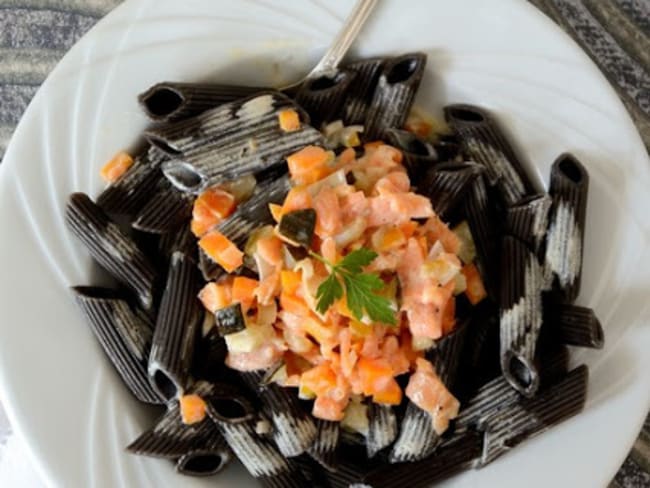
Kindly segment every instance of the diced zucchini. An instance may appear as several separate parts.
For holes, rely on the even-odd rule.
[[[289,212],[283,215],[279,224],[278,229],[279,234],[284,237],[291,243],[308,248],[311,246],[316,222],[316,210],[309,208]]]
[[[225,336],[242,331],[246,326],[245,320],[242,311],[240,303],[236,303],[229,306],[218,310],[214,313],[216,326],[221,336]]]
[[[476,256],[476,249],[469,225],[467,221],[463,221],[455,227],[452,230],[460,240],[460,249],[457,256],[466,264],[473,262]]]

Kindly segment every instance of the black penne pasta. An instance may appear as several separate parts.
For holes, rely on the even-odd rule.
[[[290,459],[290,465],[296,470],[300,471],[306,484],[298,487],[308,486],[311,488],[330,488],[324,471],[322,466],[319,464],[308,454],[304,454]]]
[[[161,255],[168,259],[177,251],[182,252],[186,255],[194,258],[197,254],[197,238],[192,234],[190,226],[188,222],[183,222],[179,227],[169,232],[163,234],[160,238],[158,245],[159,251]]]
[[[169,122],[191,117],[223,104],[263,91],[264,88],[243,86],[200,83],[161,82],[154,85],[138,96],[139,104],[147,116],[154,122]]]
[[[453,393],[463,403],[463,399],[467,398],[472,395],[477,388],[496,377],[501,375],[501,369],[499,355],[500,344],[499,335],[499,323],[498,308],[488,300],[485,300],[472,309],[472,313],[465,339],[465,346],[462,361],[458,373],[461,379],[456,382]]]
[[[291,469],[288,472],[273,476],[266,476],[259,478],[260,483],[266,488],[303,488],[307,486],[315,488],[315,485],[311,484],[304,476],[301,470],[295,469]]]
[[[370,401],[368,408],[368,416],[369,428],[366,443],[368,459],[374,457],[378,452],[387,447],[395,441],[398,431],[397,419],[392,407],[387,405],[380,405]]]
[[[256,434],[254,427],[254,420],[245,422],[235,423],[217,422],[218,427],[231,449],[253,477],[271,482],[273,478],[284,476],[292,472],[290,465],[271,440]]]
[[[147,151],[135,158],[134,164],[116,181],[104,189],[97,198],[97,203],[106,213],[121,215],[135,215],[155,193],[159,183],[164,177],[160,167],[168,156],[151,146]]]
[[[189,120],[147,130],[145,134],[149,141],[171,155],[173,159],[163,164],[163,173],[179,190],[196,193],[219,183],[232,180],[247,174],[256,173],[283,163],[286,156],[307,145],[323,143],[321,133],[310,126],[308,115],[287,97],[278,93],[268,93],[218,107]],[[292,109],[299,113],[303,125],[296,131],[286,132],[280,128],[278,114],[285,109]]]
[[[486,420],[500,411],[521,400],[522,396],[515,390],[503,376],[498,376],[480,387],[462,407],[455,421],[455,432],[461,432],[484,424]],[[568,371],[569,357],[568,348],[563,347],[554,347],[544,351],[538,359],[541,386],[550,385],[565,377]]]
[[[273,383],[262,384],[263,373],[257,372],[242,373],[242,377],[249,387],[258,393],[270,416],[274,426],[273,438],[281,453],[287,457],[294,457],[305,453],[316,440],[318,432],[313,418],[304,411],[294,391],[288,389]]]
[[[465,430],[475,428],[496,413],[509,406],[517,402],[521,396],[509,383],[502,375],[481,386],[469,400],[460,409],[459,414],[455,420],[455,428],[456,432],[464,432]]]
[[[156,275],[155,269],[133,240],[122,232],[116,223],[111,220],[102,209],[98,206],[84,193],[75,193],[70,196],[65,213],[66,224],[85,246],[96,261],[119,281],[131,289],[135,294],[139,302],[145,310],[150,310],[153,306]]]
[[[323,467],[330,471],[336,470],[338,463],[338,456],[337,456],[340,434],[340,423],[315,418],[315,422],[318,433],[313,443],[307,451],[309,455]]]
[[[167,280],[158,315],[148,369],[152,384],[157,391],[166,398],[170,399],[182,393],[187,386],[197,332],[197,328],[201,322],[203,317],[197,297],[199,276],[194,262],[181,252],[175,252],[171,259]]]
[[[340,109],[341,117],[345,125],[365,124],[367,112],[372,101],[373,95],[386,60],[385,58],[372,58],[358,61],[348,64],[344,66],[345,71],[355,73],[354,82],[348,88],[346,92],[344,101]]]
[[[126,385],[136,398],[146,403],[160,404],[164,401],[149,384],[146,366],[146,362],[150,348],[152,333],[151,325],[144,314],[138,314],[113,290],[96,287],[74,287],[75,300],[100,344]]]
[[[232,459],[232,453],[222,436],[215,427],[214,437],[212,437],[179,458],[176,464],[176,469],[180,474],[199,477],[203,477],[212,476],[219,473]]]
[[[523,166],[501,129],[493,117],[488,111],[475,106],[463,104],[448,105],[444,110],[446,119],[450,125],[458,134],[464,150],[471,159],[485,166],[487,170],[487,175],[490,186],[496,186],[506,206],[512,206],[520,203],[523,198],[534,193],[534,187]]]
[[[201,334],[196,343],[191,371],[191,375],[195,378],[206,381],[215,382],[222,379],[224,372],[224,363],[227,353],[227,347],[223,338],[219,334],[213,325],[208,331]],[[212,317],[209,313],[205,317]]]
[[[235,424],[249,422],[255,419],[256,415],[256,409],[238,386],[221,382],[216,382],[212,383],[205,381],[198,381],[191,387],[190,391],[200,396],[206,403],[206,408],[208,416],[217,424]]]
[[[234,213],[222,223],[217,226],[217,230],[242,249],[251,233],[255,230],[264,225],[273,223],[274,221],[270,213],[269,206],[270,203],[282,203],[291,186],[288,176],[285,175],[275,180],[264,180],[259,183],[250,199],[239,205]]]
[[[546,235],[548,224],[548,216],[551,205],[551,198],[546,194],[538,194],[523,199],[521,203],[506,210],[505,229],[506,233],[515,237],[525,243],[536,253],[538,253]]]
[[[463,203],[466,194],[472,186],[474,181],[483,171],[482,166],[472,163],[462,163],[460,164],[450,163],[439,165],[434,168],[430,169],[423,179],[423,183],[419,189],[421,193],[425,195],[431,200],[433,209],[443,220],[448,221],[451,213]]]
[[[395,465],[383,465],[368,472],[362,479],[362,486],[389,488],[424,488],[432,486],[438,482],[462,471],[472,468],[481,454],[482,448],[482,439],[479,433],[468,432],[441,446],[434,456],[414,463],[406,463]]]
[[[403,157],[403,163],[407,170],[411,181],[420,191],[427,189],[423,184],[424,176],[426,172],[440,162],[438,154],[436,150],[432,144],[420,138],[411,132],[402,129],[390,128],[385,131],[385,137],[388,142],[402,151]]]
[[[423,76],[426,63],[426,53],[412,53],[392,58],[386,62],[379,78],[366,116],[364,136],[367,140],[383,139],[386,130],[392,128],[402,128],[412,106],[415,95]]]
[[[555,340],[561,343],[574,346],[594,348],[601,349],[604,345],[604,333],[600,322],[591,308],[568,304],[559,304],[552,306],[550,313],[552,322],[548,326]]]
[[[355,80],[356,74],[352,71],[344,70],[337,71],[334,75],[326,75],[313,79],[306,80],[299,88],[295,96],[295,100],[310,116],[312,125],[318,128],[324,123],[337,119],[347,94],[351,85]]]
[[[582,411],[586,398],[588,375],[588,368],[584,365],[578,367],[569,373],[565,378],[533,398],[529,399],[524,399],[501,410],[484,420],[479,428],[485,431],[483,450],[479,464],[484,465],[489,463],[525,440],[544,432],[555,425]]]
[[[430,414],[409,401],[406,410],[404,417],[401,422],[399,435],[393,446],[389,455],[389,463],[415,462],[425,458],[432,454],[441,442],[441,439],[434,430],[432,418]]]
[[[147,233],[162,234],[169,233],[180,227],[180,225],[187,221],[191,215],[193,202],[187,195],[175,190],[169,183],[165,183],[159,189],[137,214],[134,221],[131,225],[134,228]]]
[[[438,340],[435,347],[427,351],[425,355],[434,367],[436,373],[442,382],[450,392],[454,393],[461,362],[464,358],[465,345],[467,336],[470,329],[470,320],[465,320],[455,326],[452,332]]]
[[[464,205],[464,210],[477,251],[477,265],[488,294],[493,301],[498,302],[500,281],[499,267],[500,255],[500,222],[494,210],[491,199],[488,193],[485,178],[481,175],[475,179],[467,193]]]
[[[539,385],[539,373],[534,361],[542,320],[542,299],[543,273],[536,256],[521,242],[507,235],[503,241],[501,294],[500,309],[500,331],[501,343],[500,352],[502,372],[511,385],[521,393],[528,397],[533,396]]]
[[[153,427],[142,434],[126,448],[128,452],[135,454],[158,458],[177,459],[190,452],[198,446],[202,445],[211,439],[215,438],[219,439],[221,436],[216,426],[211,420],[207,419],[195,424],[187,425],[182,422],[179,406],[177,402],[172,402],[168,411],[156,422]]]
[[[588,173],[582,164],[571,154],[563,154],[554,163],[551,170],[549,193],[553,201],[546,242],[545,266],[549,281],[554,283],[554,291],[559,294],[564,302],[571,303],[576,299],[580,290],[587,202],[589,181]]]

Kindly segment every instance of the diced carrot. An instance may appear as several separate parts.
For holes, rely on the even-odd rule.
[[[302,298],[299,297],[294,294],[290,294],[283,290],[280,295],[280,307],[287,312],[301,317],[305,317],[309,316],[311,312],[309,307]]]
[[[280,221],[282,217],[282,206],[277,204],[271,203],[269,205],[269,209],[271,214],[273,218],[276,222],[280,222]]]
[[[362,357],[357,362],[357,368],[364,395],[373,395],[381,391],[386,388],[388,384],[393,378],[393,371],[389,364],[384,359],[373,359]]]
[[[312,207],[312,199],[310,194],[304,186],[298,186],[291,188],[286,197],[282,207],[281,214],[283,215],[291,211],[304,209]]]
[[[332,158],[331,153],[320,147],[316,146],[306,146],[306,147],[290,155],[286,158],[292,179],[299,185],[307,185],[315,182],[328,175],[331,170],[327,168],[327,164]]]
[[[301,126],[299,115],[295,110],[291,109],[286,109],[279,112],[278,116],[280,128],[285,132],[291,132],[299,130]]]
[[[248,310],[253,304],[255,297],[255,293],[260,283],[258,280],[253,279],[241,276],[234,277],[232,288],[232,300],[235,302],[239,302],[244,310]]]
[[[219,188],[210,188],[197,197],[194,203],[192,215],[191,230],[199,238],[233,212],[236,205],[235,197],[231,194]]]
[[[397,382],[394,378],[390,378],[384,387],[377,391],[373,395],[373,402],[386,405],[399,405],[402,400],[402,390]]]
[[[281,284],[282,292],[291,295],[295,294],[300,286],[302,282],[302,275],[301,271],[283,270],[281,272]]]
[[[215,262],[224,268],[228,273],[233,272],[243,264],[243,253],[224,235],[217,231],[211,231],[203,236],[199,241],[199,245],[208,256]]]
[[[113,183],[129,169],[134,163],[132,156],[125,152],[119,152],[108,162],[100,169],[100,175],[107,183]]]
[[[219,284],[212,282],[210,282],[203,287],[198,296],[205,308],[212,313],[222,308],[229,306],[232,302],[231,288],[229,284]]]
[[[195,394],[182,395],[179,400],[180,411],[183,424],[188,425],[194,424],[200,422],[206,418],[206,409],[207,407],[205,401],[199,396]]]
[[[475,305],[487,297],[487,294],[479,272],[476,266],[472,263],[471,263],[464,266],[461,270],[466,280],[466,287],[465,294],[472,305]]]
[[[408,239],[413,236],[418,227],[418,223],[414,221],[410,220],[409,221],[404,223],[400,225],[400,229],[406,238]]]
[[[324,396],[332,389],[336,387],[337,383],[337,379],[336,374],[328,363],[323,363],[306,371],[301,375],[300,388],[304,388],[312,392],[318,396]]]

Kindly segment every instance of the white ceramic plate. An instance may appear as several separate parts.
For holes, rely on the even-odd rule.
[[[77,487],[255,486],[240,468],[231,468],[218,479],[198,480],[178,477],[167,462],[128,456],[122,448],[151,423],[150,413],[129,397],[73,305],[68,286],[96,282],[86,253],[64,228],[62,214],[68,193],[79,190],[94,194],[100,190],[98,167],[118,150],[133,145],[146,123],[136,104],[136,94],[160,80],[211,80],[260,84],[281,83],[306,72],[336,32],[351,5],[351,0],[290,2],[206,0],[130,0],[98,24],[61,62],[36,96],[16,132],[0,171],[0,387],[13,424],[28,443],[41,474],[54,486]],[[544,182],[552,161],[561,151],[572,150],[586,165],[591,175],[583,286],[579,303],[594,307],[605,326],[607,343],[604,352],[578,351],[574,359],[592,367],[588,403],[585,413],[508,454],[487,468],[452,479],[447,486],[545,487],[552,486],[604,486],[613,476],[631,446],[650,404],[650,325],[648,321],[650,209],[650,163],[632,123],[611,87],[574,43],[524,0],[446,0],[401,2],[385,0],[379,6],[357,44],[356,55],[395,54],[418,49],[429,53],[428,71],[419,95],[420,103],[433,110],[451,102],[478,103],[493,108],[516,141],[531,166]]]

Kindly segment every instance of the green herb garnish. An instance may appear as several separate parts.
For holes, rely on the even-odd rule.
[[[391,302],[386,298],[377,294],[385,285],[377,273],[364,273],[362,268],[370,264],[379,254],[366,248],[361,248],[349,253],[337,264],[332,263],[317,253],[310,251],[310,255],[327,265],[331,272],[327,279],[323,281],[317,290],[316,297],[318,301],[316,309],[320,313],[325,313],[336,300],[342,298],[345,290],[348,307],[357,320],[362,320],[364,311],[372,321],[393,325],[397,323],[395,313],[391,308]]]

